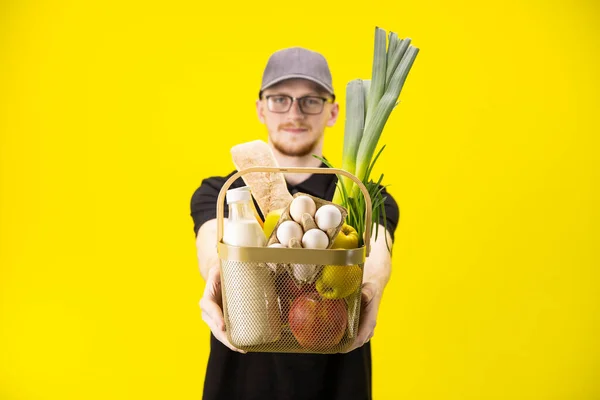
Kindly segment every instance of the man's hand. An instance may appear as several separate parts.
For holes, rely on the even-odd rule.
[[[361,312],[358,333],[351,347],[345,353],[362,346],[373,337],[378,315],[379,307],[383,294],[391,273],[391,256],[388,250],[386,242],[391,243],[391,236],[384,226],[379,225],[379,234],[376,240],[371,236],[371,250],[370,254],[365,261],[363,279],[363,284],[361,290]]]
[[[381,299],[381,294],[374,283],[367,282],[363,284],[361,292],[361,312],[358,333],[351,347],[342,353],[347,353],[356,349],[362,346],[374,336],[374,331],[376,324],[377,316]]]
[[[200,305],[202,312],[202,318],[209,327],[216,338],[226,346],[232,350],[245,354],[245,351],[235,348],[229,341],[225,332],[225,326],[222,308],[222,296],[220,276],[220,268],[218,265],[212,267],[209,271],[203,296],[200,301]]]

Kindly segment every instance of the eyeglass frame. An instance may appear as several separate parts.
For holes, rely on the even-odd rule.
[[[323,112],[325,103],[333,104],[335,101],[335,95],[332,95],[332,98],[330,98],[319,96],[309,95],[300,97],[296,97],[284,94],[274,94],[263,96],[261,92],[261,99],[267,100],[267,109],[271,112],[279,114],[283,114],[289,112],[296,101],[300,110],[303,114],[310,115],[319,115]],[[303,109],[299,101],[306,98],[317,98],[323,100],[324,102],[321,109],[318,113],[306,113]],[[292,100],[288,109],[284,111],[274,111],[269,108],[269,104],[268,99],[276,96],[285,97]]]

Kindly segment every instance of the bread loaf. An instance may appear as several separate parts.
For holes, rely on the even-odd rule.
[[[286,182],[283,173],[277,172],[255,172],[241,176],[247,186],[249,186],[254,197],[264,217],[271,211],[285,208],[292,201],[292,197],[287,188]],[[252,167],[278,167],[277,163],[271,149],[267,143],[260,140],[248,142],[237,145],[231,148],[231,153],[234,164],[238,171]]]

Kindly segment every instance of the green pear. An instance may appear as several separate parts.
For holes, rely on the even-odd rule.
[[[323,298],[330,299],[339,299],[344,298],[350,295],[359,288],[362,282],[362,278],[363,272],[362,268],[357,265],[343,266],[345,265],[325,265],[322,270],[320,275],[316,283],[316,289]]]
[[[334,242],[331,249],[353,249],[358,247],[358,243],[359,239],[358,234],[354,227],[351,226],[346,223],[344,223],[338,235],[334,238]]]

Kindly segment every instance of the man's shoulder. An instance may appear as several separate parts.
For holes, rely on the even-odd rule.
[[[208,195],[212,194],[217,196],[219,192],[224,185],[237,171],[233,170],[232,172],[225,176],[214,175],[203,178],[200,184],[196,189],[192,198],[204,195]],[[240,187],[244,185],[242,178],[238,178],[232,183],[230,187],[233,188]]]
[[[223,176],[217,175],[208,176],[203,178],[200,186],[204,185],[217,184],[223,184],[232,176],[238,171],[235,170],[233,171],[227,175]]]
[[[236,171],[234,171],[225,176],[209,176],[203,179],[201,183],[196,189],[191,197],[190,206],[191,215],[194,221],[194,229],[196,234],[202,224],[209,220],[216,218],[216,205],[219,194],[224,185],[229,178],[234,175]],[[244,185],[243,180],[241,179],[235,181],[230,187],[232,188],[239,187]],[[224,209],[225,213],[227,213],[227,209]]]

